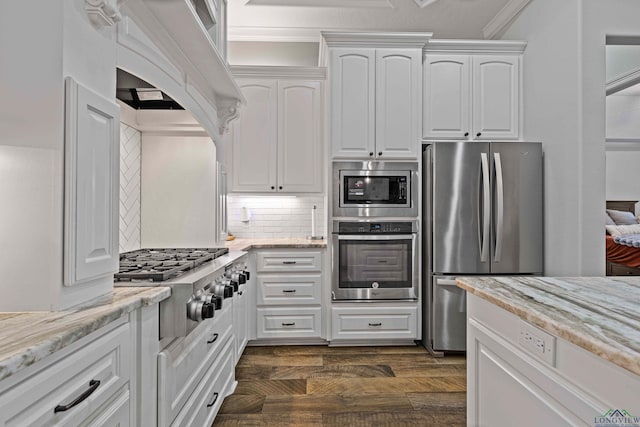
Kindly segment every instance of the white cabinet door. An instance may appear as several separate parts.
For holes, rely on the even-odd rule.
[[[427,55],[424,65],[423,76],[423,137],[434,139],[464,139],[468,137],[471,131],[470,126],[470,58],[466,55]]]
[[[119,108],[117,104],[87,89],[68,77],[66,81],[65,166],[65,286],[71,286],[103,279],[112,280],[109,276],[118,271],[119,255],[118,244],[119,228]]]
[[[501,139],[519,139],[519,83],[520,79],[519,64],[519,57],[509,56],[472,56],[473,94],[473,107],[472,111],[473,125],[472,135],[474,139],[490,140]]]
[[[416,158],[418,152],[421,110],[421,51],[417,49],[376,49],[376,131],[375,135],[376,145],[376,156],[380,158]]]
[[[278,164],[277,179],[278,191],[293,192],[321,192],[322,186],[322,120],[321,83],[316,81],[279,80],[278,85]]]
[[[240,115],[238,121],[233,124],[232,137],[232,156],[231,191],[236,192],[276,192],[277,134],[277,80],[264,80],[245,80],[239,81],[239,86],[247,101],[246,106]]]
[[[238,292],[235,295],[233,318],[233,330],[235,337],[235,363],[237,364],[246,346],[248,339],[248,324],[247,320],[248,312],[248,285],[241,285]]]
[[[336,48],[331,50],[330,56],[331,84],[330,92],[331,100],[331,138],[332,154],[334,158],[365,158],[374,156],[375,144],[375,49],[365,48],[360,49],[344,48]]]

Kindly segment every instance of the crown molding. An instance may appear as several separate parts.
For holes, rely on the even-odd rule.
[[[640,151],[640,139],[613,139],[607,138],[605,144],[605,151]]]
[[[364,8],[393,8],[394,6],[387,0],[250,0],[245,4],[248,6],[258,5],[259,6],[284,6],[307,7],[331,7]]]
[[[262,78],[266,77],[273,78],[294,78],[314,79],[325,80],[327,73],[326,68],[322,67],[309,67],[287,66],[231,66],[230,68],[233,76],[236,78],[249,78],[258,77]]]
[[[325,43],[329,47],[352,46],[373,47],[379,48],[390,47],[406,47],[423,48],[431,38],[434,33],[402,32],[344,32],[322,31],[321,33]]]
[[[606,87],[606,95],[611,95],[635,85],[640,83],[640,69],[638,69],[607,82]]]
[[[229,26],[227,37],[228,41],[270,42],[309,42],[318,43],[321,37],[321,29],[312,27],[306,28],[291,28],[269,27],[235,27]]]
[[[519,54],[523,53],[527,45],[527,41],[493,40],[469,40],[447,39],[430,39],[424,49],[425,53],[433,52],[461,54],[496,53],[508,53]]]
[[[414,0],[417,5],[421,8],[423,8],[439,0]]]
[[[483,34],[486,39],[494,39],[501,36],[502,34],[522,9],[529,4],[531,0],[510,0],[496,15],[483,29]]]

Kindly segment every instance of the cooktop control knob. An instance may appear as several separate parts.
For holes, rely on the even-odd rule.
[[[244,275],[247,281],[250,279],[250,273],[249,271],[245,269],[243,272]]]
[[[214,316],[215,305],[208,303],[202,301],[197,299],[191,299],[187,304],[187,315],[189,319],[197,322]]]

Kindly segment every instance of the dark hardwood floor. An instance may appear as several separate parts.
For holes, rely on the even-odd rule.
[[[464,356],[431,357],[424,348],[416,346],[398,347],[275,346],[271,347],[247,347],[236,368],[237,389],[234,394],[226,398],[213,425],[217,427],[240,426],[298,426],[302,427],[337,426],[361,427],[380,426],[398,427],[407,426],[464,426],[466,422],[466,369]]]

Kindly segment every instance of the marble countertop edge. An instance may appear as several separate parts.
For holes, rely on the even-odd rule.
[[[496,294],[494,290],[469,283],[473,278],[459,277],[457,281],[458,286],[468,292],[514,314],[524,320],[583,349],[635,374],[640,376],[640,354],[633,350],[622,345],[615,347],[609,342],[592,334],[583,333],[572,325],[570,320],[564,323],[545,314],[536,308],[536,304],[526,305],[522,301],[510,300],[501,294]]]
[[[158,303],[171,295],[171,289],[167,287],[150,287],[144,288],[118,287],[108,296],[99,298],[86,305],[56,312],[30,312],[0,313],[0,381],[67,347],[88,335],[138,308]]]
[[[225,246],[231,250],[248,251],[252,249],[268,249],[291,248],[327,248],[327,239],[317,240],[312,240],[301,237],[297,237],[295,238],[237,238],[231,241],[227,241]]]

